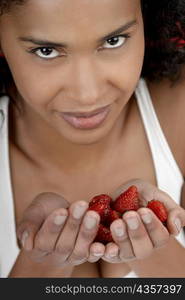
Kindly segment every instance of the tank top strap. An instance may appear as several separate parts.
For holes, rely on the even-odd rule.
[[[157,117],[147,85],[145,80],[142,77],[139,82],[135,92],[138,106],[148,140],[153,160],[156,176],[157,183],[159,188],[171,194],[171,196],[174,200],[180,197],[179,190],[179,186],[183,184],[183,177],[175,159],[172,153],[168,143],[160,125],[159,121]]]

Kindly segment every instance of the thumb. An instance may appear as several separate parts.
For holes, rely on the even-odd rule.
[[[23,213],[23,215],[22,219],[18,225],[17,230],[17,236],[19,240],[20,240],[23,247],[27,250],[32,250],[33,248],[33,243],[34,237],[35,235],[42,225],[44,221],[50,213],[59,208],[68,208],[69,206],[69,202],[60,195],[54,193],[48,192],[46,193],[42,193],[36,196],[36,197]]]

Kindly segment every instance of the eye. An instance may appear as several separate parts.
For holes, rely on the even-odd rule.
[[[36,54],[39,57],[45,59],[52,59],[57,57],[60,56],[59,51],[56,50],[56,49],[48,47],[39,47],[41,48],[32,49],[31,52]]]
[[[128,35],[123,35],[112,37],[106,40],[106,41],[103,46],[103,48],[110,48],[108,49],[114,48],[118,48],[122,46],[130,36],[127,34]]]

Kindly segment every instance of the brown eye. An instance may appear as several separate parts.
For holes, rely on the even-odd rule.
[[[42,47],[32,50],[35,54],[41,58],[48,59],[50,59],[55,58],[59,56],[59,52],[56,50],[52,48],[46,47]]]
[[[108,40],[104,43],[103,48],[117,48],[122,46],[125,42],[127,38],[128,37],[121,35],[123,36],[118,36],[112,37],[108,39],[106,39]]]

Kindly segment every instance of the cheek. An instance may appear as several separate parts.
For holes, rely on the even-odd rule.
[[[126,95],[124,96],[130,97],[133,93],[140,77],[142,69],[144,56],[144,38],[140,37],[142,38],[137,41],[137,39],[135,45],[133,44],[128,50],[116,63],[112,65],[111,72],[112,81],[115,82],[116,86]]]
[[[16,63],[11,66],[10,66],[13,77],[17,88],[24,101],[29,103],[36,104],[39,106],[47,105],[51,100],[51,99],[55,97],[55,94],[57,90],[56,82],[54,79],[55,76],[52,76],[51,72],[47,71],[42,71],[38,68],[35,68],[35,65],[27,64],[26,65]]]

